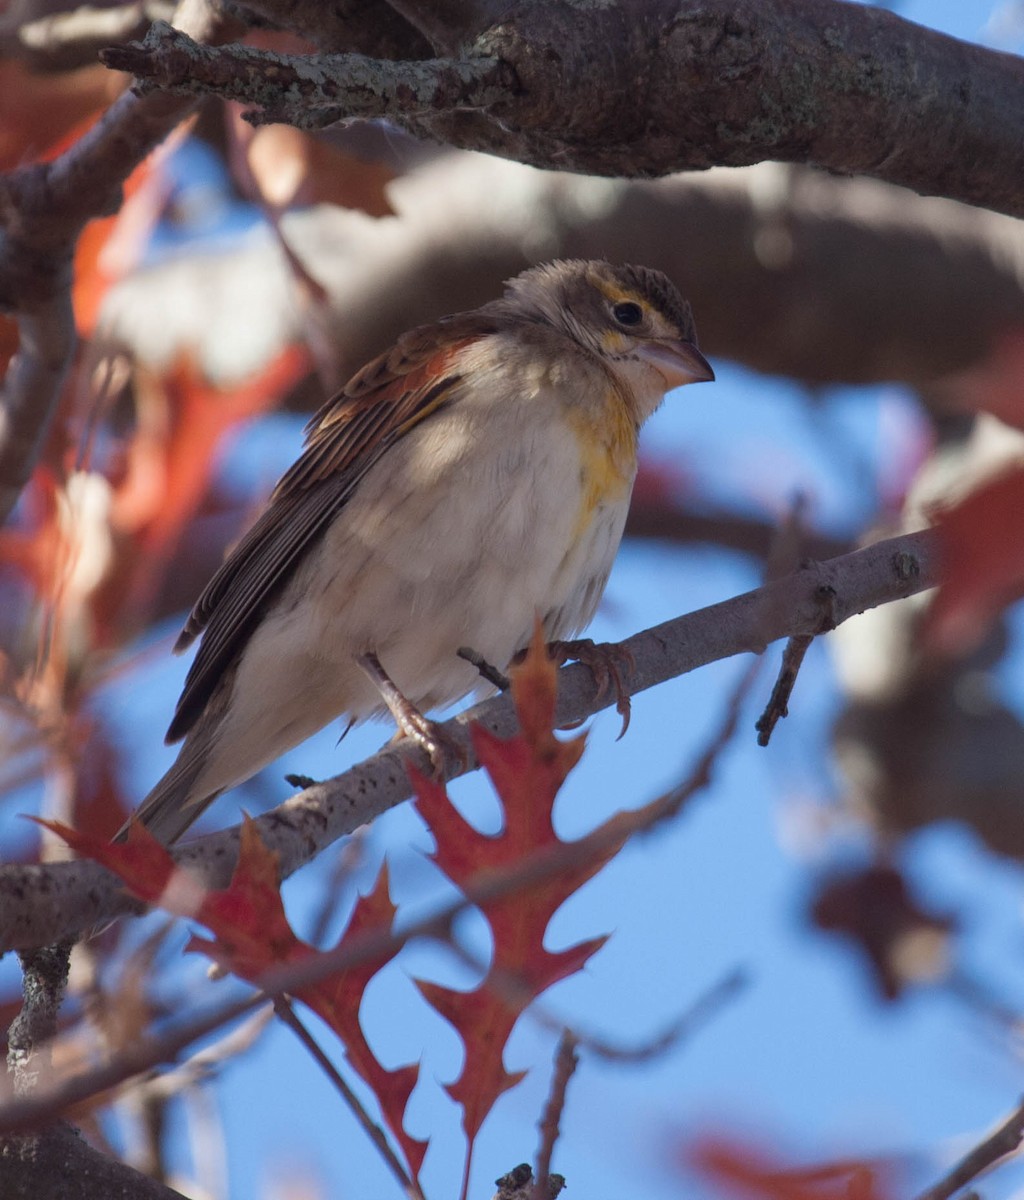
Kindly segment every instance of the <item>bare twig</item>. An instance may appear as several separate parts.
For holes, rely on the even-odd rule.
[[[576,1051],[577,1039],[569,1029],[563,1029],[557,1048],[550,1091],[539,1125],[541,1140],[538,1150],[532,1200],[552,1200],[552,1179],[564,1183],[562,1176],[552,1176],[550,1170],[553,1150],[558,1137],[561,1117],[564,1108],[568,1084],[575,1071],[578,1061]]]
[[[502,61],[489,57],[399,62],[376,60],[357,54],[312,56],[281,54],[238,46],[216,49],[201,45],[165,22],[153,22],[143,42],[105,49],[100,57],[107,66],[137,75],[142,93],[157,88],[172,94],[197,95],[214,92],[224,98],[259,104],[259,112],[246,115],[256,123],[281,120],[302,128],[318,129],[344,118],[400,117],[439,111],[479,110],[511,96],[515,75]]]
[[[964,1156],[944,1178],[919,1196],[917,1200],[946,1200],[1008,1155],[1016,1153],[1024,1140],[1024,1101],[1022,1101],[1005,1120],[989,1135]]]
[[[391,1172],[410,1200],[423,1200],[423,1193],[418,1184],[410,1178],[391,1146],[384,1131],[371,1117],[348,1084],[319,1044],[295,1012],[290,1000],[284,994],[275,998],[274,1007],[279,1018],[293,1031],[327,1076],[355,1117],[357,1122],[375,1146]]]
[[[755,724],[758,744],[764,748],[768,745],[773,731],[778,721],[788,715],[788,705],[801,666],[806,653],[814,639],[813,635],[799,635],[789,639],[784,649],[780,670],[765,710]]]
[[[575,1028],[573,1032],[579,1044],[596,1057],[615,1063],[635,1065],[649,1062],[663,1055],[682,1042],[690,1040],[697,1031],[717,1016],[727,1004],[732,1002],[747,985],[749,977],[740,969],[736,969],[714,984],[662,1032],[645,1041],[631,1045],[622,1045]]]

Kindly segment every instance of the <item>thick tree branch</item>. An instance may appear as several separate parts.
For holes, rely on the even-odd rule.
[[[825,563],[811,564],[764,587],[637,634],[621,644],[634,664],[622,677],[632,694],[738,652],[759,652],[777,638],[820,631],[825,595],[837,625],[856,613],[934,586],[938,578],[935,547],[928,531],[889,540]],[[417,751],[389,747],[338,777],[309,788],[257,820],[262,838],[279,856],[285,878],[334,841],[410,796],[405,764],[407,755],[424,771],[430,765]],[[89,862],[0,867],[0,949],[41,946],[138,906],[128,900],[108,872]],[[212,887],[226,886],[237,850],[237,830],[230,830],[185,844],[175,857]],[[591,671],[578,664],[561,671],[557,720],[562,726],[578,722],[614,703],[615,696],[598,695]],[[500,696],[474,707],[445,724],[445,733],[465,749],[466,763],[452,774],[476,768],[466,728],[474,719],[504,738],[516,730],[511,697]]]
[[[702,348],[713,358],[730,357],[758,370],[815,383],[902,381],[918,389],[980,360],[1003,332],[1024,325],[1024,224],[1011,218],[939,199],[915,199],[904,190],[865,179],[848,180],[781,164],[679,176],[655,182],[626,182],[547,172],[480,155],[452,154],[412,170],[389,185],[389,198],[400,219],[381,221],[327,207],[287,215],[283,226],[291,247],[330,289],[332,345],[343,379],[412,325],[493,299],[505,279],[535,261],[576,256],[645,263],[666,270],[692,302]],[[107,300],[105,332],[157,370],[182,353],[193,354],[213,380],[225,376],[225,346],[232,346],[235,379],[259,370],[289,338],[303,337],[286,265],[271,238],[223,256],[169,263],[127,281]],[[313,408],[324,400],[320,392],[304,399]]]
[[[876,7],[826,0],[624,0],[590,6],[583,22],[577,0],[521,0],[502,7],[500,21],[479,29],[459,71],[448,61],[379,60],[372,65],[351,54],[308,59],[227,48],[212,57],[163,27],[139,45],[110,52],[106,61],[163,87],[212,91],[254,103],[266,119],[318,125],[372,112],[401,121],[414,133],[556,169],[635,177],[772,159],[824,166],[838,172],[870,174],[914,189],[1022,215],[1024,200],[1018,185],[1024,162],[1019,131],[1024,114],[1024,66],[1020,59],[943,36]],[[322,49],[334,44],[328,16],[303,30]],[[436,21],[444,5],[427,10]]]
[[[99,1197],[118,1197],[122,1200],[185,1200],[181,1193],[171,1189],[94,1148],[75,1130],[59,1122],[36,1137],[0,1137],[0,1192],[6,1200],[38,1200],[42,1197],[58,1197],[62,1200],[95,1200]],[[31,1142],[31,1153],[20,1152],[27,1142]]]

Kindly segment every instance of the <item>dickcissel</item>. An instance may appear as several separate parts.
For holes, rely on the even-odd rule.
[[[176,761],[143,802],[136,815],[164,842],[174,841],[220,793],[244,780],[339,716],[358,721],[384,711],[389,688],[422,711],[442,707],[488,686],[457,650],[466,645],[500,669],[527,645],[538,613],[549,640],[570,638],[588,624],[599,602],[621,537],[636,471],[638,431],[672,387],[715,378],[697,347],[690,308],[663,272],[596,261],[557,261],[528,270],[508,282],[501,299],[410,331],[362,369],[310,421],[302,454],[277,485],[264,511],[204,589],[174,647],[179,653],[202,635],[166,740],[185,740]]]

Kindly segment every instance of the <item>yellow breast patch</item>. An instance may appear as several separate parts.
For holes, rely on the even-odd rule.
[[[636,471],[637,429],[624,403],[610,388],[605,404],[571,409],[567,415],[578,440],[580,455],[580,504],[574,528],[574,539],[580,537],[590,526],[594,513],[601,505],[624,499],[630,490]]]

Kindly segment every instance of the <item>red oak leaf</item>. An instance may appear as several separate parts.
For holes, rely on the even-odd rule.
[[[572,845],[557,838],[551,820],[556,793],[583,752],[584,736],[561,743],[552,732],[556,694],[556,672],[547,655],[539,627],[525,663],[513,671],[513,690],[522,733],[504,743],[479,726],[471,729],[475,750],[495,786],[504,811],[504,828],[498,836],[484,836],[466,822],[449,801],[444,786],[415,774],[416,805],[434,833],[438,847],[432,858],[448,877],[471,897],[475,887],[517,877],[524,867],[556,854],[560,869],[539,880],[527,878],[509,894],[477,902],[493,933],[494,957],[485,978],[474,990],[463,992],[418,980],[423,996],[458,1030],[466,1051],[462,1073],[446,1090],[461,1105],[468,1146],[463,1191],[464,1196],[474,1141],[483,1121],[500,1095],[519,1081],[524,1073],[505,1070],[503,1050],[519,1016],[533,999],[552,984],[581,969],[606,939],[597,937],[558,953],[545,950],[544,937],[552,917],[565,901],[618,850],[616,844],[600,856],[572,858]]]
[[[295,935],[287,919],[279,890],[278,856],[265,847],[252,820],[245,818],[241,829],[238,860],[228,888],[209,891],[176,865],[168,851],[140,824],[132,825],[126,843],[114,844],[55,822],[41,822],[80,852],[110,868],[141,899],[202,922],[214,935],[212,939],[193,937],[185,948],[205,954],[226,970],[258,986],[264,973],[282,963],[313,962],[324,955]],[[389,1071],[380,1064],[364,1037],[357,1018],[367,983],[399,950],[400,942],[388,939],[395,911],[390,899],[386,872],[383,868],[371,894],[358,900],[348,927],[337,949],[351,948],[355,954],[368,939],[382,941],[351,967],[326,973],[319,981],[295,990],[294,995],[314,1011],[340,1036],[352,1065],[372,1089],[391,1132],[402,1149],[415,1177],[421,1168],[427,1144],[408,1135],[403,1126],[406,1105],[418,1078],[418,1067],[411,1065]]]

